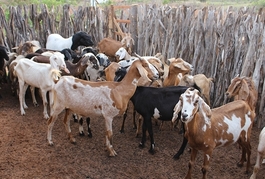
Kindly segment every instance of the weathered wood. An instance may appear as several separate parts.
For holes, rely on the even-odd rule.
[[[134,51],[141,55],[154,55],[159,52],[167,59],[174,57],[180,57],[192,64],[195,68],[193,74],[203,73],[208,77],[214,78],[214,82],[211,89],[211,103],[213,108],[223,104],[224,94],[231,80],[235,75],[248,76],[253,78],[255,85],[258,90],[258,94],[259,98],[256,110],[258,127],[265,126],[265,120],[262,116],[265,110],[265,38],[265,8],[245,7],[240,8],[228,7],[210,7],[196,8],[192,6],[181,6],[175,7],[154,5],[150,5],[116,6],[112,6],[103,8],[87,7],[73,7],[69,5],[65,5],[62,7],[53,7],[49,9],[46,5],[35,5],[12,7],[5,9],[0,8],[0,43],[6,46],[10,49],[28,40],[39,40],[42,46],[45,47],[47,36],[51,33],[58,33],[65,37],[69,37],[78,31],[85,31],[91,35],[96,44],[104,37],[108,37],[119,38],[122,33],[130,33],[135,41]],[[9,16],[5,17],[5,11],[9,11]],[[118,19],[115,26],[113,19]]]

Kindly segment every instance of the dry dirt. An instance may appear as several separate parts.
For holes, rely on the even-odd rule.
[[[43,119],[41,101],[38,97],[39,107],[34,107],[31,100],[31,97],[27,97],[26,101],[29,107],[26,111],[26,115],[21,117],[18,98],[12,96],[8,85],[4,84],[0,90],[2,97],[0,100],[0,179],[32,178],[45,179],[49,178],[84,179],[88,178],[95,179],[108,178],[112,179],[123,178],[172,178],[176,179],[184,177],[188,169],[188,163],[190,156],[189,152],[187,148],[179,160],[173,160],[172,158],[179,148],[182,141],[182,137],[176,129],[171,132],[169,123],[165,124],[162,131],[158,131],[158,126],[153,125],[156,145],[156,152],[153,156],[148,153],[149,145],[149,141],[146,143],[147,147],[143,149],[137,148],[141,138],[135,138],[135,131],[132,127],[132,116],[130,111],[125,127],[125,133],[119,133],[119,128],[122,121],[122,117],[116,117],[113,122],[114,142],[114,147],[119,156],[113,157],[108,157],[108,153],[105,149],[104,138],[105,130],[103,118],[92,119],[91,122],[93,137],[79,136],[78,131],[78,124],[71,121],[71,127],[77,142],[75,145],[68,140],[62,120],[63,112],[56,122],[53,131],[53,141],[55,145],[51,147],[46,140],[47,124],[45,119]],[[245,168],[238,168],[236,164],[240,157],[240,151],[237,145],[233,145],[228,147],[215,149],[212,160],[210,164],[210,170],[208,176],[211,179],[246,179],[250,176],[245,174]],[[251,168],[252,169],[256,159],[256,152],[258,140],[260,130],[254,126],[252,133],[252,145]],[[200,169],[202,165],[202,153],[200,152],[197,157],[195,168],[193,174],[194,179],[203,177]],[[258,179],[265,179],[265,165],[263,165],[258,175]]]

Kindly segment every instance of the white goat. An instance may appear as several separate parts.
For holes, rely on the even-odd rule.
[[[106,145],[109,152],[110,156],[118,155],[113,148],[112,143],[112,138],[113,134],[112,129],[112,122],[114,117],[118,115],[122,115],[127,108],[128,103],[130,99],[133,95],[135,91],[140,77],[144,77],[147,81],[151,80],[146,76],[144,67],[142,66],[146,66],[146,60],[136,60],[131,66],[127,74],[121,82],[104,81],[100,82],[92,82],[79,79],[69,76],[65,76],[61,77],[59,81],[55,85],[53,89],[54,102],[51,109],[51,116],[48,122],[48,129],[47,138],[50,145],[53,145],[52,138],[52,129],[57,118],[60,113],[66,108],[66,111],[64,121],[65,127],[70,138],[71,142],[76,142],[71,133],[70,122],[68,116],[70,114],[69,109],[73,112],[81,115],[84,117],[89,117],[102,116],[105,118],[106,136]]]
[[[42,96],[43,104],[44,108],[43,115],[44,113],[44,118],[48,119],[49,117],[48,113],[47,112],[47,107],[48,101],[47,103],[46,93],[51,90],[55,83],[54,80],[58,80],[58,78],[60,74],[59,70],[63,70],[69,73],[69,71],[66,67],[63,57],[62,59],[59,55],[55,53],[55,54],[50,57],[50,64],[38,63],[33,61],[26,58],[22,58],[18,60],[16,65],[14,68],[14,75],[18,77],[19,85],[19,96],[21,115],[25,115],[25,111],[24,108],[27,109],[28,107],[25,102],[25,93],[29,85],[33,87],[35,87],[40,88]],[[52,98],[50,94],[50,96],[50,101]]]
[[[251,131],[255,115],[248,104],[241,99],[211,110],[210,108],[199,95],[199,91],[189,87],[181,96],[178,103],[175,105],[172,121],[173,122],[177,119],[180,111],[182,123],[184,121],[186,130],[185,135],[191,147],[191,158],[189,164],[189,169],[185,178],[191,178],[191,174],[197,153],[201,149],[204,153],[204,162],[202,168],[203,178],[207,178],[207,173],[209,169],[209,164],[214,148],[221,146],[227,146],[237,142],[241,146],[242,150],[241,160],[236,164],[241,167],[246,159],[246,153],[247,155],[247,159],[246,172],[249,173],[251,149],[250,141]]]
[[[265,163],[265,126],[260,133],[259,138],[259,142],[257,152],[257,156],[256,163],[254,167],[253,173],[250,178],[251,179],[256,179],[257,174],[260,168],[261,163]],[[263,162],[260,161],[263,159]]]

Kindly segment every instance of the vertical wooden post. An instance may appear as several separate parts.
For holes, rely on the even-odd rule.
[[[136,49],[138,49],[137,45],[138,43],[138,37],[137,39],[136,34],[138,34],[137,29],[137,18],[138,20],[137,13],[138,15],[137,10],[137,5],[133,5],[133,7],[132,5],[129,11],[130,13],[129,19],[130,21],[130,33],[132,37],[133,38],[135,43],[134,42],[134,47],[132,50],[134,53]]]
[[[114,21],[113,23],[114,15],[114,7],[115,6],[111,5],[109,11],[109,22],[108,27],[109,25],[109,31],[108,35],[109,37],[114,39],[115,37],[113,31],[114,33]]]

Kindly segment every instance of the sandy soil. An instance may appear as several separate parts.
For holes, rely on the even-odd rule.
[[[56,122],[53,131],[53,138],[54,146],[49,146],[46,139],[47,127],[47,123],[42,114],[43,108],[39,99],[40,107],[34,107],[30,97],[27,97],[26,101],[29,107],[26,111],[26,115],[21,117],[18,98],[12,96],[9,85],[4,84],[0,90],[2,97],[0,100],[0,179],[33,178],[43,179],[52,178],[67,178],[65,179],[79,178],[83,179],[88,178],[95,179],[108,178],[112,179],[123,178],[183,178],[188,170],[188,163],[190,155],[187,149],[178,161],[171,158],[177,151],[182,141],[182,137],[176,129],[171,131],[169,122],[165,124],[162,131],[158,131],[158,126],[153,126],[156,145],[156,152],[153,156],[148,153],[149,145],[149,140],[144,149],[137,148],[141,138],[135,138],[135,131],[132,127],[132,116],[130,111],[125,127],[125,133],[121,134],[119,130],[122,120],[120,116],[115,118],[113,123],[114,139],[114,147],[119,156],[113,157],[109,157],[105,147],[104,139],[105,131],[104,122],[102,118],[91,119],[93,137],[79,136],[78,131],[78,124],[71,121],[72,130],[77,142],[75,145],[68,140],[62,120],[63,112]],[[208,177],[212,179],[247,179],[250,175],[245,174],[245,167],[239,168],[235,165],[240,158],[240,151],[237,145],[215,149],[211,163]],[[260,129],[257,129],[255,125],[252,132],[252,145],[251,168],[254,164],[256,159],[256,151]],[[201,178],[202,174],[200,170],[202,165],[202,153],[199,153],[196,161],[196,165],[193,174],[193,178]],[[263,165],[258,175],[258,179],[265,179],[265,165]]]

